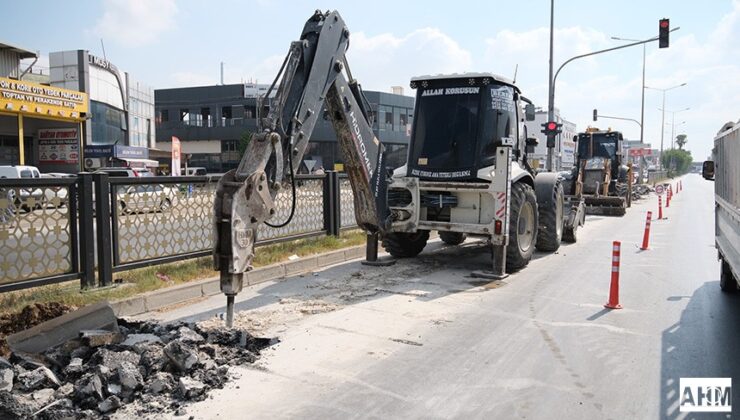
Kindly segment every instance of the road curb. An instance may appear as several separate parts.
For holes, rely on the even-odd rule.
[[[116,316],[134,316],[191,300],[220,294],[219,278],[215,277],[157,290],[111,303]],[[297,260],[279,263],[255,269],[247,273],[246,284],[250,286],[269,281],[282,279],[328,266],[361,258],[365,255],[365,244],[352,247],[304,257]]]

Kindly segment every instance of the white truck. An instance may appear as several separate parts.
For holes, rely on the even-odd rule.
[[[735,292],[738,288],[737,280],[740,273],[740,163],[737,158],[740,154],[740,122],[725,124],[714,139],[713,160],[703,162],[702,174],[705,179],[715,180],[715,243],[721,264],[720,288],[725,292]]]

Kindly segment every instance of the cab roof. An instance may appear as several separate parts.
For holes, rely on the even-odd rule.
[[[437,80],[471,79],[488,78],[496,82],[512,86],[518,91],[520,91],[518,87],[515,85],[513,80],[502,76],[487,72],[467,72],[463,73],[442,74],[432,75],[425,75],[413,77],[411,78],[411,82],[419,82]]]

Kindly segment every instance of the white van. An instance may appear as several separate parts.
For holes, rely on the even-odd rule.
[[[27,204],[30,197],[34,199],[33,209],[42,208],[42,200],[44,196],[43,190],[39,188],[19,188],[19,196],[15,195],[15,190],[12,189],[4,193],[3,196],[7,194],[7,198],[11,199],[16,207],[20,207],[23,211],[27,212],[31,210],[31,206]],[[0,179],[17,179],[22,178],[26,179],[37,178],[41,177],[39,170],[35,166],[15,165],[0,166]]]
[[[39,169],[33,166],[15,165],[9,166],[0,166],[0,178],[16,179],[19,178],[40,178],[40,174]]]
[[[204,176],[208,173],[204,167],[188,167],[186,172],[185,175],[188,176]]]

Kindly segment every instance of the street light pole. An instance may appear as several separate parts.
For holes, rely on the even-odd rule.
[[[644,118],[645,96],[645,79],[646,57],[646,44],[643,44],[643,57],[642,76],[641,99],[641,107],[640,130],[640,142],[644,144]]]
[[[665,115],[665,100],[666,90],[663,90],[662,113],[661,128],[662,126],[661,133],[660,154],[660,168],[663,169],[662,161],[662,157],[664,148],[664,133],[665,123],[664,119]]]
[[[640,123],[641,127],[640,134],[640,142],[644,144],[644,129],[642,128],[644,125],[644,116],[645,94],[645,86],[646,64],[646,44],[643,44],[642,76],[641,95],[641,110]],[[641,40],[635,39],[612,36],[611,39],[621,41],[638,42]]]
[[[661,91],[663,94],[662,103],[661,134],[661,144],[660,151],[661,155],[659,164],[661,169],[663,169],[662,160],[662,156],[664,148],[665,109],[665,102],[666,92],[670,90],[678,88],[687,85],[687,83],[682,83],[682,84],[670,87],[665,89],[655,88],[644,86],[645,89],[649,89]]]
[[[549,94],[548,103],[548,122],[553,121],[554,115],[554,94],[553,83],[554,85],[553,76],[553,52],[554,46],[553,42],[554,38],[554,0],[551,0],[551,9],[549,49],[549,67],[548,90]],[[547,147],[547,153],[546,170],[551,173],[553,164],[553,147]]]

